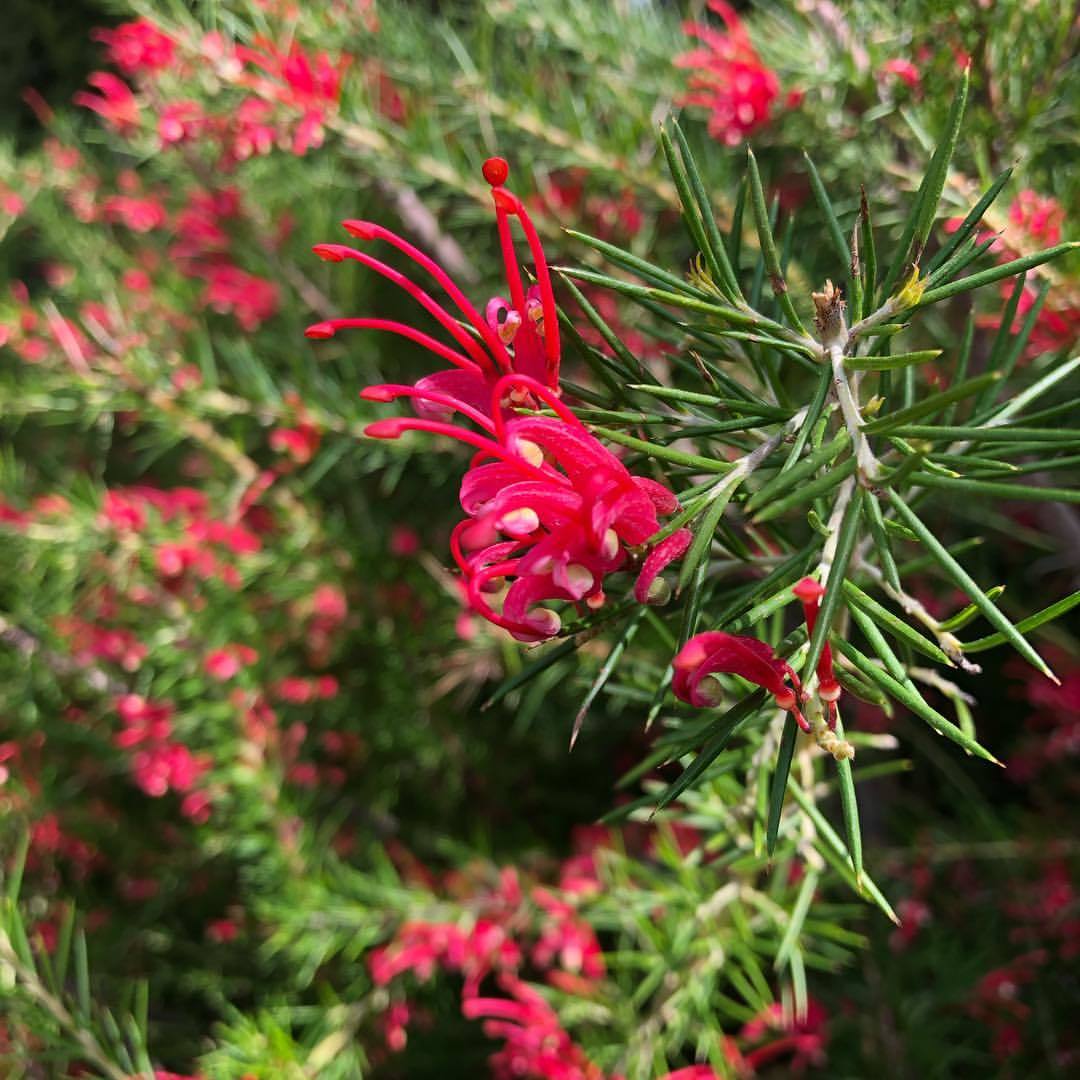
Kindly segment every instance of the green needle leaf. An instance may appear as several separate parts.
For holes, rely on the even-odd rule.
[[[805,459],[789,467],[785,464],[784,469],[753,494],[747,502],[745,507],[746,513],[751,513],[760,507],[775,500],[808,479],[821,468],[830,464],[850,442],[850,436],[846,430],[841,430],[835,438],[812,453]],[[804,423],[800,436],[805,430],[809,434],[809,423]],[[825,382],[831,385],[831,375],[826,372],[829,377]]]
[[[808,168],[808,173],[812,191],[825,219],[826,229],[841,265],[847,267],[849,263],[849,249],[830,199],[814,163],[808,154],[804,149],[803,156]]]
[[[1010,166],[1001,173],[965,217],[959,228],[942,247],[927,266],[927,272],[931,274],[946,263],[963,243],[974,233],[986,212],[1012,175],[1013,170]]]
[[[727,473],[733,468],[732,464],[676,450],[672,448],[649,442],[606,427],[592,427],[592,433],[608,440],[638,451],[649,457],[667,461],[693,469],[717,473]]]
[[[681,594],[699,565],[707,561],[713,538],[725,510],[743,477],[737,476],[719,481],[710,497],[711,501],[706,512],[695,533],[691,545],[683,559],[678,578],[676,593]]]
[[[582,642],[580,638],[568,638],[548,648],[537,659],[509,678],[503,681],[481,706],[481,711],[487,710],[518,688],[526,684],[558,661],[574,652]]]
[[[852,370],[871,371],[884,371],[907,367],[924,363],[942,356],[943,350],[937,349],[930,349],[885,356],[875,356],[849,357],[844,359],[844,366]]]
[[[589,709],[615,669],[623,653],[634,637],[648,608],[641,607],[631,617],[615,642],[609,654],[597,675],[594,679],[575,717],[570,740],[570,750],[574,747]]]
[[[817,479],[794,491],[789,495],[775,501],[757,513],[753,518],[754,523],[763,523],[780,516],[790,510],[803,505],[823,495],[838,486],[855,472],[856,462],[854,458],[848,458],[843,463]]]
[[[633,254],[605,241],[571,229],[565,229],[567,235],[602,254],[613,262],[642,277],[679,292],[686,292],[705,299],[706,295],[700,290],[692,286],[682,278]]]
[[[685,136],[676,120],[672,120],[672,126],[686,172],[704,227],[707,244],[704,253],[715,279],[723,283],[730,298],[736,302],[742,301],[742,295],[703,182]]]
[[[925,637],[866,593],[851,581],[844,581],[844,591],[848,599],[862,609],[869,617],[889,631],[892,635],[924,655],[948,666],[956,666],[948,656],[936,643]]]
[[[769,857],[773,855],[776,845],[784,800],[798,733],[798,724],[789,712],[785,718],[775,769],[770,789],[766,836],[766,847]]]
[[[902,522],[916,533],[939,564],[952,579],[980,609],[989,622],[1007,637],[1020,654],[1059,686],[1060,682],[1045,662],[1000,610],[992,602],[970,576],[934,535],[906,504],[903,498],[891,489],[888,496]]]
[[[866,434],[879,434],[895,430],[925,416],[935,413],[951,403],[961,401],[1000,381],[1001,375],[995,372],[990,372],[965,381],[939,393],[930,395],[912,406],[895,411],[863,425]]]
[[[994,498],[1069,503],[1080,503],[1080,488],[1053,488],[1021,483],[997,482],[963,478],[957,478],[927,473],[920,473],[915,480],[921,487],[938,488]]]
[[[1075,241],[1059,244],[1050,248],[988,269],[939,287],[927,290],[920,299],[914,309],[920,309],[968,291],[1014,276],[1050,261],[1067,252],[1080,248],[1080,242]]]
[[[796,946],[817,887],[819,876],[815,870],[808,870],[804,877],[790,915],[785,932],[778,947],[773,967],[780,972],[789,962],[792,951]]]
[[[748,173],[750,181],[751,204],[755,220],[761,250],[772,289],[782,310],[793,328],[804,335],[805,329],[796,312],[786,285],[769,221],[761,180],[756,161],[752,151],[748,149]]]
[[[891,544],[877,496],[870,495],[866,500],[865,508],[870,532],[886,582],[897,591],[903,591]]]
[[[974,739],[928,704],[913,687],[906,685],[878,666],[869,658],[842,639],[834,638],[833,643],[843,656],[847,658],[865,678],[876,684],[889,695],[926,721],[936,731],[972,754],[997,765],[1002,764]]]
[[[737,731],[768,702],[769,696],[765,690],[758,690],[728,710],[715,722],[714,733],[705,743],[694,759],[678,778],[662,791],[653,813],[659,812],[677,798],[699,778],[723,751]]]
[[[793,777],[789,777],[788,785],[794,799],[813,825],[821,843],[818,849],[856,891],[868,895],[891,921],[899,926],[900,920],[870,875],[864,872],[861,890],[855,880],[854,866],[842,840],[804,790]]]
[[[1024,633],[1037,628],[1061,616],[1080,604],[1080,589],[1063,599],[1020,621],[1016,625],[1017,630]],[[965,653],[984,651],[1005,643],[1010,639],[1003,633],[1000,632],[963,644],[962,648]]]
[[[815,670],[839,607],[848,566],[858,537],[864,498],[863,489],[856,487],[840,522],[835,553],[818,612],[816,621],[802,670],[804,681]]]
[[[860,822],[851,760],[847,758],[837,761],[837,767],[842,810],[848,842],[848,850],[852,860],[857,885],[860,889],[863,872],[863,857]],[[844,732],[841,720],[837,716],[836,735],[843,740]]]

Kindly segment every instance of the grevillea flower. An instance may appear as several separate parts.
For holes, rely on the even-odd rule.
[[[823,647],[817,666],[818,686],[818,698],[828,706],[828,722],[830,728],[835,728],[837,716],[837,702],[841,694],[841,687],[835,677],[830,645],[826,642]],[[821,599],[825,591],[824,587],[812,578],[805,577],[793,587],[793,594],[802,603],[808,634],[813,634]]]
[[[456,344],[452,347],[407,324],[380,318],[343,318],[316,323],[306,330],[308,338],[325,339],[345,328],[371,329],[395,333],[419,344],[453,367],[418,380],[415,404],[420,415],[444,418],[460,406],[488,415],[492,399],[491,390],[506,373],[530,376],[554,394],[559,394],[560,343],[555,303],[547,262],[535,228],[521,200],[503,186],[508,176],[508,164],[499,157],[484,162],[483,173],[492,188],[509,298],[491,298],[482,317],[441,266],[402,237],[374,223],[354,220],[342,222],[346,230],[360,240],[386,242],[410,259],[443,289],[459,312],[456,317],[408,277],[373,256],[343,244],[318,244],[313,251],[328,262],[357,261],[391,281],[413,297],[441,326]],[[523,229],[535,266],[537,284],[525,289],[513,242],[510,218],[516,216]],[[529,395],[521,383],[503,383],[508,397],[497,406],[528,403]]]
[[[721,697],[709,676],[716,674],[732,674],[754,683],[772,693],[779,708],[791,711],[802,728],[809,731],[809,726],[799,708],[801,690],[798,676],[786,661],[776,656],[768,644],[756,638],[733,635],[718,630],[697,634],[687,642],[673,660],[674,674],[672,686],[676,696],[694,706],[702,708],[715,706]],[[788,678],[794,686],[787,686]]]
[[[685,33],[700,40],[703,46],[675,57],[675,65],[693,70],[689,80],[690,92],[681,99],[683,104],[701,106],[710,110],[709,133],[729,146],[737,145],[770,120],[774,103],[781,90],[777,75],[760,60],[743,25],[733,8],[723,0],[709,0],[708,7],[725,22],[726,31],[720,31],[704,23],[688,22],[683,25]]]
[[[779,1003],[769,1006],[743,1027],[739,1037],[746,1043],[753,1043],[772,1038],[756,1048],[745,1052],[746,1063],[753,1069],[767,1067],[778,1059],[789,1055],[785,1070],[790,1075],[801,1075],[809,1066],[820,1067],[825,1063],[828,1035],[826,1011],[820,1003],[811,998],[807,1003],[806,1014],[801,1017],[788,1017]]]
[[[504,1047],[489,1059],[496,1078],[536,1077],[548,1080],[603,1080],[604,1073],[587,1059],[583,1051],[563,1028],[554,1010],[536,990],[514,977],[504,975],[499,979],[500,987],[510,996],[506,998],[470,996],[463,1003],[463,1013],[467,1019],[484,1019],[483,1029],[487,1037],[504,1041]]]
[[[139,19],[119,24],[114,28],[94,30],[91,36],[105,45],[109,61],[129,76],[141,73],[152,73],[168,67],[172,62],[175,50],[174,42],[147,19]]]
[[[86,91],[79,91],[73,97],[74,103],[90,109],[100,115],[107,124],[122,133],[129,133],[138,126],[139,108],[136,98],[128,85],[116,75],[108,72],[95,72],[88,75],[87,82],[98,90],[97,94]]]
[[[361,397],[384,402],[403,397],[457,412],[480,428],[479,432],[439,420],[399,418],[377,421],[365,430],[372,437],[394,439],[409,429],[447,435],[479,450],[462,482],[459,502],[468,516],[453,529],[450,548],[463,576],[471,609],[523,642],[537,642],[554,636],[562,626],[558,613],[540,605],[547,600],[569,601],[595,610],[604,604],[603,580],[626,565],[631,550],[647,543],[659,530],[658,514],[671,514],[679,507],[675,496],[660,483],[633,475],[587,429],[550,389],[528,375],[506,374],[492,385],[490,415],[446,394],[418,386],[388,385],[366,388]],[[684,551],[689,537],[677,534],[655,547],[643,570],[637,592],[645,597],[661,568]],[[504,415],[502,404],[519,398],[519,390],[544,403],[556,412],[556,416]],[[505,588],[500,612],[490,600]]]
[[[893,76],[901,81],[911,89],[917,89],[921,81],[921,76],[918,67],[909,60],[901,58],[895,58],[887,61],[883,64],[881,69],[884,74]]]

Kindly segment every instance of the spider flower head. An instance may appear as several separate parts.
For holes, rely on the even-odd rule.
[[[344,229],[362,242],[382,241],[397,249],[439,286],[449,299],[453,312],[409,277],[366,252],[344,244],[328,243],[316,245],[313,251],[327,262],[357,261],[394,283],[419,303],[436,320],[454,344],[448,344],[402,322],[378,318],[339,318],[316,323],[306,329],[308,338],[327,339],[343,328],[372,329],[398,334],[426,348],[450,367],[418,380],[414,405],[421,416],[446,418],[454,408],[437,402],[438,395],[486,414],[512,405],[532,403],[530,392],[517,383],[504,383],[508,396],[492,405],[492,389],[507,373],[529,376],[556,396],[559,392],[560,340],[551,277],[539,237],[522,201],[504,186],[510,169],[502,158],[491,158],[484,163],[483,173],[491,188],[509,297],[492,297],[482,316],[441,266],[401,236],[375,223],[358,220],[343,221]],[[536,283],[526,288],[514,246],[511,218],[518,219],[534,262]]]
[[[671,491],[656,481],[634,475],[592,435],[551,389],[528,375],[512,373],[503,376],[492,385],[490,411],[485,412],[441,392],[419,387],[391,385],[367,388],[361,395],[370,400],[388,401],[400,397],[459,413],[480,430],[428,418],[395,417],[368,425],[367,435],[393,439],[412,429],[456,438],[479,451],[461,483],[460,502],[466,516],[454,529],[451,539],[452,554],[462,573],[470,608],[523,642],[538,642],[556,635],[562,626],[559,613],[544,604],[553,601],[570,602],[583,611],[603,606],[605,578],[627,566],[660,529],[659,515],[674,513],[679,504]],[[655,587],[661,569],[685,552],[691,535],[682,529],[654,546],[641,567],[634,595],[642,602],[657,599]],[[506,414],[501,402],[517,400],[524,394],[547,405],[556,415]]]

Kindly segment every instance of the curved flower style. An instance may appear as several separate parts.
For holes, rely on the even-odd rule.
[[[687,642],[673,660],[674,674],[672,686],[676,696],[696,707],[703,708],[718,705],[718,697],[707,677],[719,673],[736,675],[760,686],[772,693],[779,707],[792,713],[802,729],[809,732],[809,725],[799,708],[801,688],[797,674],[785,660],[776,657],[771,646],[755,638],[734,635],[719,631],[698,633]],[[787,685],[786,679],[791,679],[792,686]]]
[[[632,474],[597,440],[551,390],[526,374],[507,374],[492,386],[490,416],[450,395],[417,386],[388,385],[363,390],[362,397],[383,402],[406,396],[426,406],[457,411],[477,425],[481,432],[432,419],[398,417],[369,424],[365,433],[376,438],[396,438],[408,430],[426,431],[463,441],[480,451],[462,482],[459,501],[468,516],[453,529],[451,553],[463,574],[469,605],[479,614],[526,643],[554,637],[562,626],[558,613],[541,605],[548,600],[562,600],[596,609],[604,604],[603,579],[627,565],[633,549],[647,543],[660,529],[658,516],[678,510],[677,498],[663,484]],[[635,594],[645,600],[661,569],[685,551],[691,535],[683,529],[656,546],[644,565]],[[504,417],[502,402],[518,400],[522,392],[543,402],[556,412],[554,417],[521,414]],[[500,612],[493,608],[489,598],[505,588]]]
[[[508,176],[508,165],[502,158],[490,158],[482,170],[491,187],[510,298],[492,297],[482,316],[439,264],[396,233],[372,222],[353,220],[343,222],[344,229],[363,241],[382,240],[392,245],[432,277],[450,298],[468,328],[415,282],[376,258],[344,244],[319,244],[312,250],[323,259],[334,262],[354,259],[401,287],[434,317],[456,344],[453,348],[406,324],[379,318],[341,318],[316,323],[305,330],[308,338],[325,339],[346,328],[372,329],[395,333],[421,345],[453,367],[418,380],[415,401],[419,414],[444,418],[460,404],[490,416],[489,409],[528,403],[528,394],[521,395],[521,385],[505,384],[511,396],[492,405],[492,389],[505,374],[527,375],[543,385],[551,394],[559,394],[560,345],[557,315],[549,270],[538,234],[521,200],[503,186]],[[537,284],[525,289],[514,249],[510,220],[513,215],[521,223],[535,266]],[[452,404],[437,404],[439,394]]]
[[[828,724],[831,730],[835,728],[837,717],[837,702],[841,694],[841,687],[835,676],[830,645],[826,641],[817,665],[818,687],[818,698],[828,706]],[[793,588],[793,594],[802,604],[808,632],[813,635],[821,599],[825,591],[824,587],[812,578],[804,577]]]

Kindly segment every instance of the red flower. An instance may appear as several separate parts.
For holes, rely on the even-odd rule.
[[[685,554],[693,538],[691,531],[687,529],[679,529],[653,547],[646,559],[635,584],[634,592],[635,598],[639,603],[665,603],[670,595],[670,588],[658,576],[662,570]]]
[[[818,684],[818,695],[821,701],[828,704],[828,722],[830,728],[835,728],[837,713],[836,703],[841,695],[841,687],[835,677],[830,645],[826,642],[823,647],[817,666]],[[821,599],[825,592],[825,588],[812,578],[805,577],[793,587],[793,594],[803,605],[808,634],[813,634]]]
[[[270,447],[277,452],[288,454],[297,464],[306,464],[317,451],[321,442],[321,434],[315,426],[306,422],[302,422],[295,428],[278,428],[271,432],[269,440]]]
[[[234,644],[211,652],[204,658],[204,671],[213,678],[220,681],[227,681],[233,678],[243,667],[253,664],[258,658],[257,652],[249,646],[238,644]]]
[[[1056,245],[1060,242],[1065,215],[1064,209],[1059,202],[1052,197],[1045,197],[1030,189],[1025,189],[1016,196],[1009,208],[1009,221],[1027,235],[1028,240],[1034,245],[1039,247]]]
[[[463,480],[459,500],[468,517],[456,526],[451,536],[451,551],[463,574],[469,605],[487,620],[510,631],[519,641],[534,642],[553,637],[562,625],[557,613],[540,605],[547,600],[563,600],[598,608],[604,603],[603,579],[626,565],[629,549],[645,544],[659,529],[658,514],[677,510],[676,497],[660,483],[633,475],[596,439],[552,391],[529,376],[509,374],[494,383],[490,416],[447,395],[402,385],[371,387],[361,393],[366,399],[386,401],[403,396],[455,410],[481,428],[483,434],[436,420],[397,418],[371,423],[365,433],[378,438],[396,438],[408,430],[422,430],[455,438],[481,451]],[[513,398],[517,387],[555,409],[557,417],[515,415],[505,420],[500,403]],[[675,558],[684,538],[679,538],[649,564],[645,593],[662,564]],[[494,610],[488,598],[505,588],[501,613]]]
[[[161,227],[166,221],[166,212],[164,207],[156,198],[141,198],[117,194],[106,199],[103,204],[103,212],[106,221],[122,223],[135,232],[144,233]]]
[[[141,72],[150,73],[164,69],[172,63],[175,49],[173,41],[145,18],[120,24],[112,29],[96,29],[91,36],[105,45],[109,61],[127,75],[134,75]]]
[[[515,977],[502,976],[498,983],[512,998],[468,997],[463,1003],[463,1013],[467,1019],[484,1019],[483,1030],[488,1037],[505,1041],[504,1048],[492,1056],[491,1063],[494,1074],[500,1077],[536,1077],[545,1080],[602,1080],[603,1073],[586,1058],[582,1050],[562,1027],[555,1012],[538,992]]]
[[[899,79],[912,89],[916,89],[919,85],[921,80],[919,69],[910,60],[895,58],[885,62],[882,66],[882,71]]]
[[[206,268],[207,282],[203,295],[203,303],[220,313],[231,313],[244,330],[253,331],[275,314],[278,308],[278,288],[273,282],[250,274],[231,264],[218,264]]]
[[[807,1004],[806,1016],[799,1018],[787,1017],[779,1004],[773,1004],[744,1026],[740,1034],[742,1039],[749,1043],[758,1042],[775,1032],[778,1037],[746,1053],[745,1058],[748,1065],[755,1069],[765,1065],[787,1054],[791,1055],[787,1066],[789,1074],[802,1074],[809,1065],[822,1066],[826,1061],[825,1049],[827,1038],[827,1013],[817,1001],[810,999]]]
[[[486,414],[490,407],[492,387],[507,373],[526,374],[558,394],[560,354],[558,323],[549,271],[538,234],[521,200],[503,187],[509,169],[503,158],[490,158],[484,165],[484,176],[491,184],[510,300],[499,297],[489,300],[483,317],[439,265],[404,239],[379,225],[364,221],[345,221],[344,228],[361,240],[383,240],[403,253],[437,282],[475,333],[470,333],[444,307],[410,279],[374,257],[346,245],[321,243],[313,249],[321,258],[334,262],[354,259],[392,281],[419,302],[457,344],[455,349],[404,323],[377,318],[348,318],[320,322],[306,329],[308,338],[327,339],[343,328],[376,329],[398,334],[423,346],[453,367],[418,381],[418,411],[425,416],[447,415],[461,404]],[[537,284],[526,290],[514,251],[510,223],[511,216],[517,217],[524,231],[536,269]],[[505,389],[516,393],[515,403],[529,399],[522,387],[507,382]],[[436,394],[451,399],[445,403],[438,402]]]
[[[778,707],[792,712],[804,731],[810,728],[799,709],[800,685],[797,675],[787,662],[775,656],[772,647],[756,638],[732,635],[721,631],[703,632],[691,638],[672,661],[674,669],[673,690],[678,698],[700,708],[718,705],[719,695],[706,681],[709,676],[717,673],[732,674],[763,687],[773,694]],[[794,689],[786,684],[786,678],[794,684]]]
[[[100,94],[94,94],[87,91],[78,91],[73,98],[74,103],[86,107],[99,114],[109,126],[124,134],[132,132],[138,125],[139,106],[130,87],[114,74],[107,72],[93,72],[87,78],[88,83],[99,90]]]
[[[207,119],[200,103],[191,99],[169,103],[163,110],[158,120],[158,134],[163,146],[183,143],[196,138],[202,133]]]
[[[727,28],[725,33],[703,23],[688,22],[683,25],[686,33],[701,40],[704,46],[675,57],[675,65],[694,70],[689,81],[690,92],[681,99],[681,103],[708,108],[711,112],[708,127],[710,134],[730,146],[737,145],[770,120],[772,108],[780,90],[778,77],[760,59],[734,9],[723,0],[709,0],[708,7],[721,17]]]

